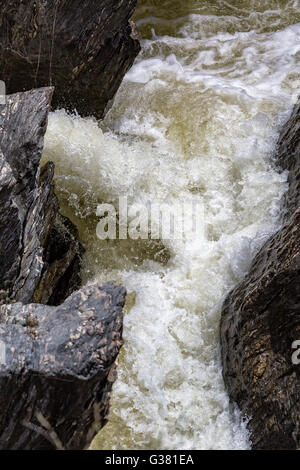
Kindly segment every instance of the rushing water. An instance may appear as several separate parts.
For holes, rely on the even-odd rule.
[[[251,444],[239,412],[231,409],[222,379],[218,336],[221,303],[225,295],[245,274],[256,251],[266,238],[278,225],[279,201],[286,188],[286,174],[277,172],[270,159],[282,123],[291,109],[299,88],[300,56],[300,1],[262,0],[223,1],[219,0],[141,0],[135,16],[143,39],[141,54],[126,78],[107,117],[99,126],[94,119],[83,119],[58,111],[51,114],[43,159],[55,161],[57,190],[63,210],[77,225],[86,250],[83,271],[84,282],[112,279],[124,283],[128,290],[124,332],[125,344],[120,358],[119,377],[114,388],[110,422],[96,438],[92,447],[106,449],[230,449],[248,448]],[[126,241],[102,242],[96,237],[96,207],[99,202],[114,202],[126,194],[131,203],[153,200],[174,203],[193,198],[201,199],[205,208],[206,239],[175,242]]]

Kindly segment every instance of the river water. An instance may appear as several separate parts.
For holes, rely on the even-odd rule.
[[[111,279],[123,283],[128,291],[124,328],[125,345],[120,358],[118,379],[114,387],[110,422],[95,439],[92,448],[105,449],[246,449],[252,446],[244,421],[237,410],[231,407],[223,383],[220,363],[219,324],[221,305],[225,295],[245,275],[256,252],[268,235],[278,228],[280,200],[286,188],[287,175],[276,170],[271,158],[280,127],[290,112],[300,87],[300,1],[284,0],[140,0],[135,19],[143,38],[141,54],[123,82],[111,110],[100,125],[92,117],[88,119],[68,115],[62,110],[50,114],[43,161],[52,160],[56,165],[56,186],[63,212],[77,224],[86,250],[83,269],[84,283]],[[176,204],[189,200],[200,200],[204,206],[205,238],[151,241],[145,240],[100,241],[96,235],[96,206],[103,201],[117,203],[119,197],[127,195],[129,203],[146,203],[152,200]]]

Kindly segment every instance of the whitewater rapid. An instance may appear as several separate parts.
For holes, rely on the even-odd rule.
[[[290,112],[300,87],[300,6],[298,1],[170,1],[160,2],[140,1],[136,20],[143,37],[141,54],[127,75],[112,108],[103,122],[68,115],[62,110],[51,113],[46,137],[43,161],[52,160],[56,166],[55,182],[63,213],[75,222],[86,250],[83,271],[84,283],[106,280],[122,282],[128,290],[124,327],[125,344],[120,359],[117,382],[114,387],[110,422],[95,439],[93,448],[108,449],[248,449],[251,445],[244,419],[230,405],[223,383],[220,363],[219,324],[221,306],[225,295],[246,274],[254,255],[267,237],[278,228],[280,200],[287,187],[287,174],[279,171],[271,160],[280,127]],[[204,206],[206,239],[147,241],[143,240],[101,241],[96,237],[96,206],[102,202],[117,203],[119,196],[127,196],[130,203],[147,203],[152,200],[172,204],[200,198]]]

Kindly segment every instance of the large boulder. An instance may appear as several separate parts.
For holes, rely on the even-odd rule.
[[[284,202],[285,210],[282,227],[263,247],[256,257],[245,280],[231,292],[224,303],[221,322],[221,337],[223,372],[226,387],[232,401],[237,403],[244,414],[250,419],[248,424],[254,449],[300,449],[300,366],[294,349],[300,339],[300,103],[284,127],[279,140],[277,156],[278,162],[282,169],[289,171],[289,189]]]
[[[25,2],[18,0],[0,0],[0,80],[5,80],[8,94],[41,87],[55,86],[53,107],[65,107],[72,110],[76,108],[82,116],[91,115],[101,118],[107,105],[113,98],[125,74],[132,64],[140,49],[137,33],[130,20],[138,0],[74,0],[70,1],[60,0],[29,0]]]
[[[0,378],[0,450],[34,450],[53,449],[80,450],[88,447],[96,433],[101,429],[108,419],[110,393],[116,377],[116,360],[122,344],[123,307],[125,299],[125,289],[109,283],[102,286],[88,286],[70,296],[62,305],[55,307],[36,304],[25,305],[21,303],[0,306],[0,345],[1,349]]]
[[[57,305],[80,285],[79,272],[83,249],[78,240],[76,228],[58,213],[59,207],[54,191],[54,165],[50,162],[40,171],[40,162],[53,88],[45,88],[7,96],[5,105],[0,105],[0,273],[0,302],[14,301],[48,303]]]

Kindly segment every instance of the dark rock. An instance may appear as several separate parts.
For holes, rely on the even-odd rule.
[[[48,162],[40,172],[40,162],[53,88],[45,88],[8,96],[5,105],[0,105],[0,285],[3,303],[9,299],[28,303],[33,301],[43,303],[59,304],[65,300],[68,295],[79,287],[80,281],[78,277],[83,250],[78,240],[75,227],[58,213],[59,206],[54,191],[53,175],[55,166]]]
[[[31,89],[55,85],[53,107],[65,107],[72,110],[76,108],[81,115],[92,115],[101,118],[107,105],[113,98],[125,74],[132,64],[140,49],[136,31],[130,20],[138,0],[73,0],[69,2],[62,0],[44,0],[20,2],[19,0],[0,0],[0,79],[5,81],[8,94]]]
[[[244,414],[251,418],[248,425],[251,435],[254,449],[300,449],[300,365],[293,363],[292,356],[294,352],[293,343],[300,340],[300,103],[296,108],[281,134],[278,145],[278,162],[283,170],[289,170],[289,190],[285,198],[285,211],[282,228],[266,243],[256,257],[248,275],[243,282],[231,292],[224,303],[221,322],[221,335],[223,374],[227,390],[232,401],[237,403]]]
[[[44,265],[39,285],[34,294],[33,300],[37,303],[52,305],[59,305],[74,291],[79,289],[81,285],[80,268],[81,270],[81,262],[84,250],[79,241],[78,229],[65,217],[57,212],[55,222],[51,228],[43,259]]]
[[[79,450],[87,447],[95,435],[107,421],[109,409],[109,399],[112,385],[116,377],[116,359],[122,345],[122,310],[125,299],[125,289],[108,283],[102,286],[89,286],[73,294],[60,306],[56,307],[34,304],[26,305],[19,303],[0,306],[0,343],[2,347],[0,370],[0,449],[58,449]]]
[[[43,140],[46,129],[48,115],[53,90],[51,88],[7,97],[6,105],[0,105],[0,163],[1,167],[0,178],[0,255],[1,259],[0,270],[1,289],[11,294],[20,272],[24,246],[23,242],[27,220],[30,216],[29,212],[38,198],[38,188],[39,166],[43,144]],[[44,197],[47,201],[48,193]]]

